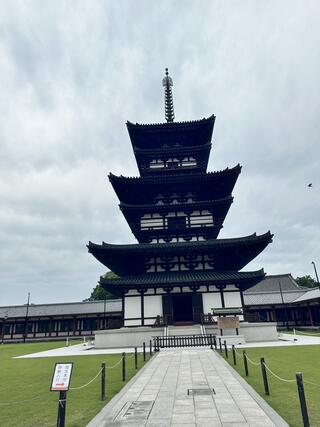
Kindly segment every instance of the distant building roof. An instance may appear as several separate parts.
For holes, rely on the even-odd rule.
[[[284,303],[290,303],[297,302],[298,299],[303,297],[306,293],[311,292],[306,290],[306,288],[299,286],[290,274],[283,274],[279,275],[271,275],[267,276],[261,281],[252,287],[245,291],[244,296],[245,306],[276,305]],[[281,298],[280,286],[281,286],[282,296]]]
[[[317,288],[309,290],[302,295],[298,298],[295,301],[296,303],[315,299],[320,299],[320,292],[319,288]]]
[[[104,301],[88,301],[86,302],[65,303],[49,304],[30,304],[28,312],[28,317],[59,316],[67,315],[86,314],[104,313]],[[25,317],[26,313],[26,305],[19,305],[15,306],[8,306],[0,307],[0,319],[6,316],[10,318],[16,318]],[[121,300],[106,300],[106,313],[121,312]]]

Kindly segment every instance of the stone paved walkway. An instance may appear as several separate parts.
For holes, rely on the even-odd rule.
[[[232,369],[212,350],[200,348],[198,349],[178,349],[161,351],[135,376],[119,394],[114,397],[88,425],[88,427],[130,426],[139,427],[143,426],[154,427],[195,426],[200,427],[254,427],[289,426],[249,386],[234,373]],[[209,393],[209,388],[214,389],[216,394],[188,394],[187,389],[205,389],[204,393]]]

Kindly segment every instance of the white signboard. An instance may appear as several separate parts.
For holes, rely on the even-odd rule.
[[[73,363],[56,363],[54,373],[52,379],[50,391],[66,391],[70,388],[69,387],[71,376],[73,365]]]

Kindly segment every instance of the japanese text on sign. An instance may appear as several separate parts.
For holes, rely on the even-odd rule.
[[[69,388],[73,364],[71,363],[56,363],[50,390],[53,391],[67,391]]]

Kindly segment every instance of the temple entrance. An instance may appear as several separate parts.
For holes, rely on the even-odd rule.
[[[172,295],[173,315],[173,321],[176,322],[192,322],[193,320],[193,313],[192,294],[178,294],[176,295]]]

